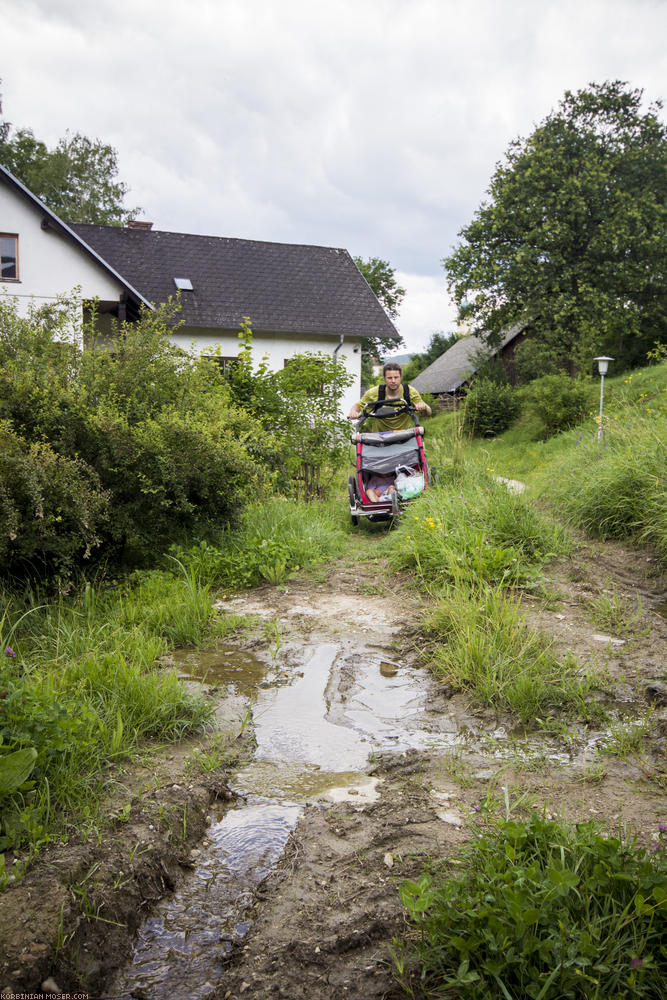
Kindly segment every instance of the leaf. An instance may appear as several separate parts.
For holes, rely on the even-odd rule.
[[[0,757],[0,796],[7,796],[13,794],[27,779],[33,770],[38,755],[36,749],[31,747],[22,749]]]

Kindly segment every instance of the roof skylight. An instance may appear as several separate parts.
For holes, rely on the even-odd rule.
[[[174,282],[177,289],[184,290],[193,291],[193,285],[191,279],[183,277],[174,277]]]

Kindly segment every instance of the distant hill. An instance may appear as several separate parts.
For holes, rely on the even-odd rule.
[[[404,354],[400,355],[394,355],[387,357],[383,358],[383,364],[389,361],[395,362],[401,365],[405,365],[411,360],[414,355],[412,354]]]

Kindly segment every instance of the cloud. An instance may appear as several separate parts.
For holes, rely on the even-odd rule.
[[[514,137],[529,134],[567,90],[608,78],[626,79],[655,99],[664,83],[667,5],[656,0],[457,0],[283,0],[178,0],[23,0],[22,4],[0,0],[3,34],[0,43],[5,116],[52,144],[68,129],[104,139],[118,149],[121,178],[131,186],[130,204],[141,204],[157,228],[271,240],[341,246],[356,254],[386,258],[403,274],[443,281],[440,263],[483,198],[494,166]],[[415,280],[404,303],[403,322],[423,325],[422,339],[441,326],[438,298]]]

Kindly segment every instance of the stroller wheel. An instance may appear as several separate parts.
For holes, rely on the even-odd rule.
[[[391,495],[392,515],[393,521],[396,522],[398,521],[399,513],[399,500],[397,492],[393,492]]]
[[[353,475],[348,478],[348,489],[351,512],[351,520],[353,525],[356,526],[359,524],[359,517],[352,511],[356,510],[357,504],[357,498],[355,478]]]

